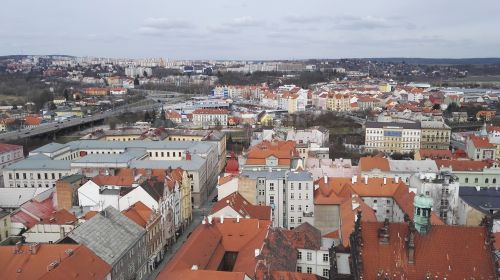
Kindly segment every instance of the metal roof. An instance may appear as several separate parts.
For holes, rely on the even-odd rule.
[[[68,236],[77,242],[86,246],[107,263],[114,266],[131,247],[145,234],[145,230],[134,222],[122,214],[111,205],[89,220],[74,229]]]

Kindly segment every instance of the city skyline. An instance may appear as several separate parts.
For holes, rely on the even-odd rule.
[[[6,13],[0,20],[0,26],[9,27],[0,30],[0,36],[6,41],[0,48],[0,55],[27,54],[54,54],[121,58],[164,57],[170,59],[271,60],[321,58],[406,57],[446,58],[500,57],[500,38],[496,36],[495,28],[500,22],[495,16],[500,12],[500,3],[484,0],[471,3],[456,3],[448,0],[426,6],[417,1],[394,2],[388,0],[362,3],[330,1],[288,2],[239,1],[235,3],[223,0],[213,3],[168,3],[160,1],[150,1],[138,3],[118,1],[107,1],[103,3],[96,1],[61,3],[52,0],[41,3],[33,2],[29,10],[23,10],[26,4],[10,1],[4,4]],[[467,13],[467,17],[459,16]]]

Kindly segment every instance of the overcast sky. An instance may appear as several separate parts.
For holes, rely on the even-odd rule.
[[[343,0],[214,0],[210,1],[146,0],[42,0],[2,0],[0,15],[0,55],[19,54],[63,54],[81,56],[127,57],[135,58],[160,57],[171,59],[288,59],[366,57],[500,57],[500,0],[459,1],[455,0]]]

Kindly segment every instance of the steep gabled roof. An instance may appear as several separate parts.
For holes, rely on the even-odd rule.
[[[221,199],[213,205],[211,213],[215,213],[221,210],[226,207],[230,207],[236,211],[243,218],[248,218],[264,220],[269,220],[271,216],[271,207],[269,206],[254,205],[244,198],[241,194],[237,192],[233,192],[233,193]]]

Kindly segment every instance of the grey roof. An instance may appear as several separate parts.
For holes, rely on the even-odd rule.
[[[39,158],[32,159],[29,156],[28,158],[14,163],[9,166],[5,167],[4,170],[70,170],[71,161],[63,160],[37,159]]]
[[[41,147],[31,152],[32,154],[41,153],[50,153],[55,152],[66,147],[70,147],[71,150],[88,149],[122,149],[133,148],[156,149],[169,149],[188,150],[195,153],[207,153],[216,143],[193,141],[147,141],[143,140],[125,141],[88,140],[79,140],[77,141],[73,141],[66,144],[51,143]]]
[[[424,172],[430,172],[437,173],[439,170],[435,161],[433,160],[389,160],[390,172],[409,172],[413,173]]]
[[[0,188],[0,208],[18,208],[24,203],[32,199],[37,195],[49,189],[45,188]]]
[[[33,153],[52,153],[57,151],[67,146],[67,144],[62,144],[54,142],[53,142],[38,148],[30,152]]]
[[[166,169],[169,167],[175,168],[179,167],[187,171],[198,171],[202,167],[206,160],[197,155],[192,155],[190,160],[132,160],[130,163],[130,168],[157,169]]]
[[[311,173],[306,171],[292,171],[287,174],[287,180],[292,181],[313,181],[313,179]]]
[[[65,176],[60,179],[59,181],[63,181],[67,182],[72,183],[76,182],[84,178],[85,176],[81,174],[73,174],[71,175]]]
[[[450,127],[445,123],[441,121],[422,121],[421,123],[421,127],[424,128],[428,128],[445,129],[450,129]]]
[[[121,259],[124,254],[145,234],[145,230],[111,206],[109,206],[91,219],[77,227],[67,235],[77,242],[86,246],[107,263],[112,266]]]
[[[490,214],[490,210],[496,211],[500,210],[500,189],[493,187],[482,188],[470,187],[459,187],[459,197],[468,204],[478,210],[486,214]]]
[[[406,129],[419,129],[421,128],[420,123],[413,123],[393,122],[372,122],[368,121],[370,122],[366,122],[366,128],[375,128],[394,127],[398,127]]]
[[[262,171],[244,170],[243,170],[240,175],[248,177],[252,179],[262,178],[271,179],[275,180],[285,178],[286,174],[289,170],[273,171],[275,170],[271,171],[266,170]]]

